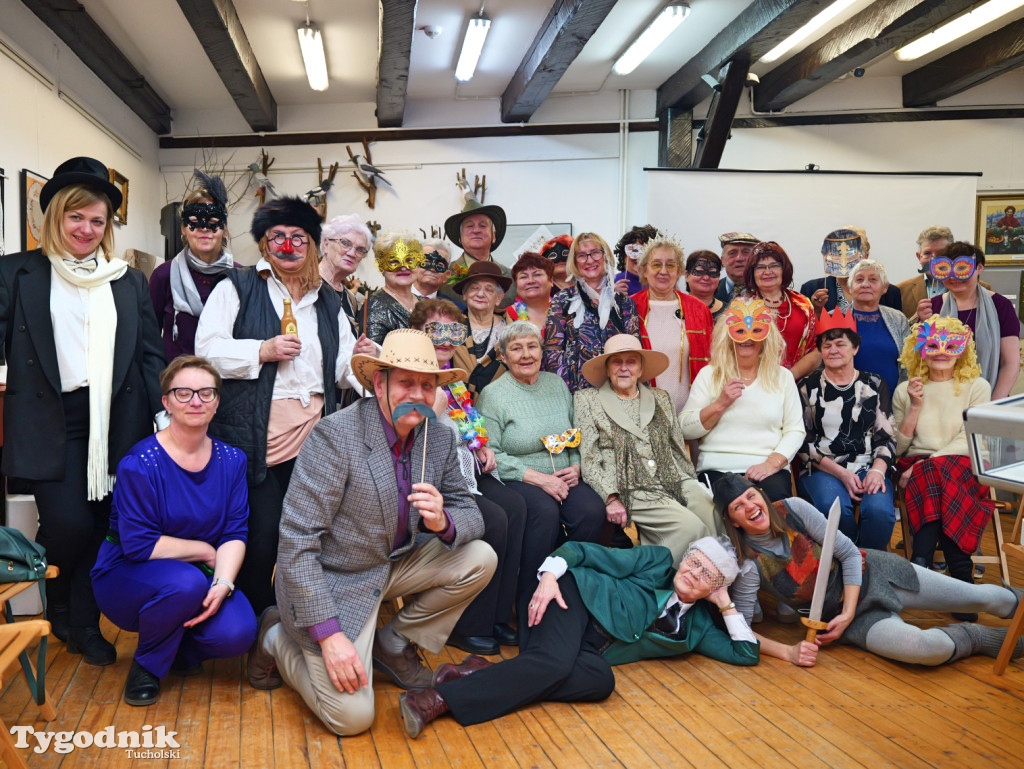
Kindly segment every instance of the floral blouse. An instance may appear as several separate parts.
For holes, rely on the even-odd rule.
[[[802,474],[809,474],[823,457],[830,458],[839,465],[855,473],[869,470],[875,458],[885,460],[887,472],[892,465],[896,451],[895,425],[889,390],[882,377],[872,372],[860,371],[847,389],[840,389],[825,379],[823,369],[810,374],[801,381],[799,390],[804,409],[806,443],[799,455],[803,463]]]
[[[543,334],[544,340],[542,370],[558,374],[565,381],[571,393],[593,387],[582,375],[583,364],[603,353],[605,342],[612,336],[622,333],[630,334],[640,339],[640,320],[634,302],[628,297],[618,293],[613,294],[615,305],[604,328],[599,327],[597,302],[584,294],[585,315],[582,324],[577,328],[569,307],[581,290],[577,284],[558,292],[551,301]]]

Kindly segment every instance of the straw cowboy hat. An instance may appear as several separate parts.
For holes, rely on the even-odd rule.
[[[583,376],[595,387],[601,387],[608,378],[606,367],[607,360],[613,355],[630,352],[635,352],[641,356],[643,365],[639,381],[645,383],[665,371],[669,364],[669,357],[661,352],[643,349],[639,340],[634,336],[627,334],[618,334],[609,338],[604,345],[604,353],[584,363],[582,370]]]
[[[386,335],[379,357],[362,354],[354,355],[351,360],[351,366],[356,378],[366,390],[372,392],[373,388],[373,372],[392,368],[416,372],[434,374],[437,386],[448,385],[468,377],[467,372],[459,368],[439,369],[433,345],[429,337],[423,331],[411,329],[397,329]]]

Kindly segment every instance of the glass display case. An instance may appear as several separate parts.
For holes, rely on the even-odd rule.
[[[980,483],[997,488],[1024,494],[1024,395],[1014,395],[996,401],[968,408],[964,413],[964,419],[972,468]]]

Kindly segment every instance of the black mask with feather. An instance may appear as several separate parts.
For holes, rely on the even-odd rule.
[[[207,175],[198,169],[194,169],[194,178],[197,183],[196,188],[206,193],[214,202],[212,203],[198,202],[185,205],[181,212],[182,224],[191,230],[202,229],[209,229],[213,231],[226,228],[227,220],[227,192],[221,177]]]

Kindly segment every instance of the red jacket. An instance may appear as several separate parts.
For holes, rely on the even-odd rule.
[[[676,292],[685,323],[689,352],[689,369],[691,385],[700,370],[710,362],[710,351],[713,322],[710,310],[703,302],[677,290]],[[648,291],[645,289],[632,296],[640,318],[640,339],[644,349],[652,349],[646,327],[646,320],[650,311]]]

